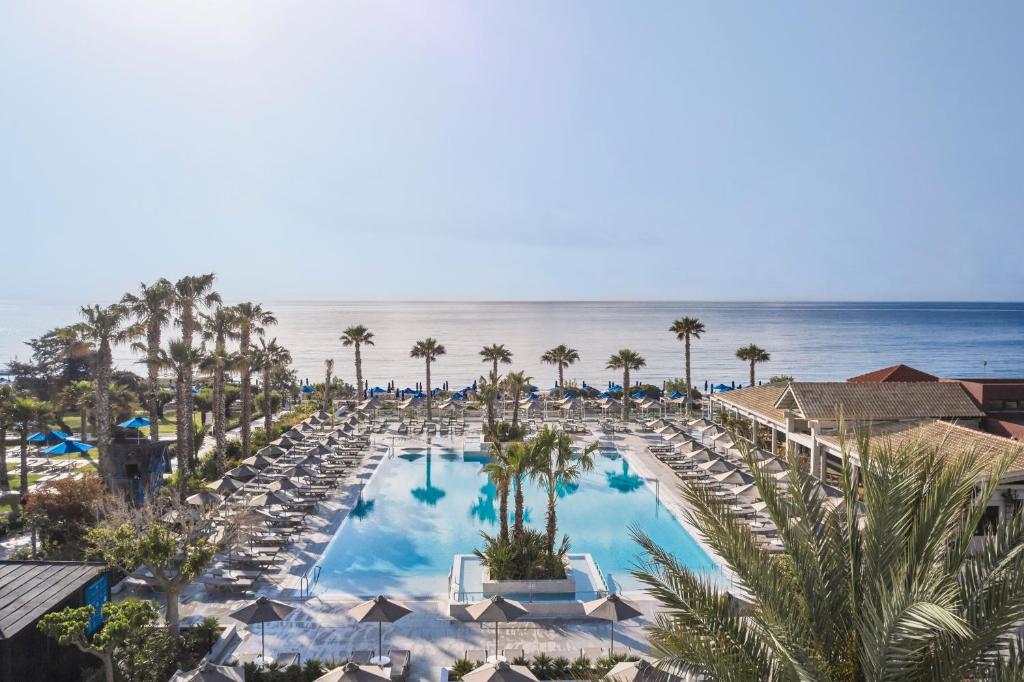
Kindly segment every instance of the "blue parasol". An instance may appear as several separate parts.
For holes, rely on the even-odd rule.
[[[66,439],[42,451],[46,454],[53,454],[57,455],[62,454],[79,453],[83,453],[94,448],[95,446],[79,441],[71,439]]]

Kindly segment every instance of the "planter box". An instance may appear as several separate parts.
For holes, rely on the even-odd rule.
[[[488,567],[482,567],[482,590],[485,597],[489,597],[500,594],[505,595],[512,594],[516,595],[523,594],[574,594],[576,590],[576,581],[567,562],[565,566],[566,578],[546,580],[491,580]]]

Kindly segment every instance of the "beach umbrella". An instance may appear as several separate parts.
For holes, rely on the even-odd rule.
[[[222,494],[229,494],[242,486],[236,480],[229,478],[222,478],[207,484],[206,488]]]
[[[527,609],[519,602],[506,599],[499,595],[473,603],[466,608],[467,613],[473,621],[483,623],[495,623],[495,655],[497,655],[498,647],[498,623],[513,621],[528,613]]]
[[[259,469],[264,469],[273,463],[271,460],[259,454],[257,454],[242,460],[243,464]]]
[[[615,622],[631,619],[642,615],[641,611],[632,604],[622,599],[616,594],[610,594],[605,597],[583,603],[584,611],[589,617],[611,621],[611,638],[609,654],[614,654]]]
[[[202,507],[213,506],[218,504],[223,501],[222,496],[208,490],[203,490],[186,498],[185,502],[193,506]]]
[[[133,417],[132,419],[118,424],[119,427],[126,428],[140,429],[150,425],[150,420],[144,417]]]
[[[255,496],[248,501],[248,506],[262,507],[267,506],[288,506],[292,504],[293,500],[280,491],[270,491]]]
[[[265,658],[265,622],[284,621],[295,608],[286,604],[273,600],[261,595],[259,598],[229,615],[231,617],[247,625],[251,625],[257,623],[261,624],[261,658]]]
[[[44,454],[58,454],[83,453],[94,448],[94,446],[77,440],[67,439],[59,442],[43,450]]]
[[[662,679],[666,679],[665,674],[657,670],[646,661],[642,659],[638,661],[624,661],[617,664],[605,675],[605,679],[611,682],[644,682]]]
[[[269,445],[258,451],[257,454],[266,457],[278,457],[286,453],[284,449],[278,445]]]
[[[31,434],[26,438],[27,442],[35,444],[49,443],[53,443],[65,440],[71,437],[70,435],[60,431],[54,430],[46,433],[40,432],[36,432]]]
[[[248,480],[259,475],[259,472],[251,466],[244,464],[227,471],[225,475],[232,478],[240,480]]]
[[[483,665],[470,672],[463,675],[462,679],[466,682],[536,682],[538,678],[525,666],[513,665],[504,661],[498,661]]]
[[[390,676],[381,668],[377,666],[362,666],[352,662],[348,662],[344,665],[333,669],[327,673],[315,679],[314,682],[390,682]]]
[[[410,609],[389,600],[384,595],[379,595],[373,599],[364,602],[349,610],[349,614],[360,623],[378,622],[378,646],[376,663],[383,663],[382,634],[382,626],[384,622],[393,623],[411,613]]]
[[[267,486],[267,491],[287,491],[299,489],[299,486],[290,478],[282,478],[273,482]]]
[[[245,682],[243,668],[235,666],[219,666],[205,660],[195,669],[172,678],[172,682]]]

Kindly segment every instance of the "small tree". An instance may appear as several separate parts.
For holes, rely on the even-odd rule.
[[[179,630],[179,596],[183,589],[200,575],[215,553],[217,548],[206,540],[201,533],[203,518],[193,516],[195,511],[171,504],[153,504],[143,509],[132,509],[124,505],[114,506],[107,516],[107,524],[90,529],[86,537],[91,553],[128,574],[141,567],[147,568],[150,574],[142,578],[154,589],[164,594],[166,602],[166,625],[173,634]],[[165,518],[173,518],[175,522],[173,528],[166,522]]]
[[[159,614],[152,602],[135,599],[128,599],[118,602],[107,602],[101,611],[105,622],[102,628],[91,636],[87,633],[90,621],[95,613],[93,606],[73,607],[44,615],[37,624],[40,631],[63,645],[73,645],[82,651],[96,656],[103,664],[106,682],[115,682],[115,657],[134,633],[155,623]]]

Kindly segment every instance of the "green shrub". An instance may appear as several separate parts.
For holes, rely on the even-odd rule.
[[[591,664],[589,658],[585,656],[581,656],[572,661],[569,670],[570,676],[575,679],[586,679],[592,674]]]
[[[480,662],[474,662],[464,658],[455,661],[453,665],[449,669],[449,679],[454,681],[461,680],[464,675],[470,672],[480,665]]]

